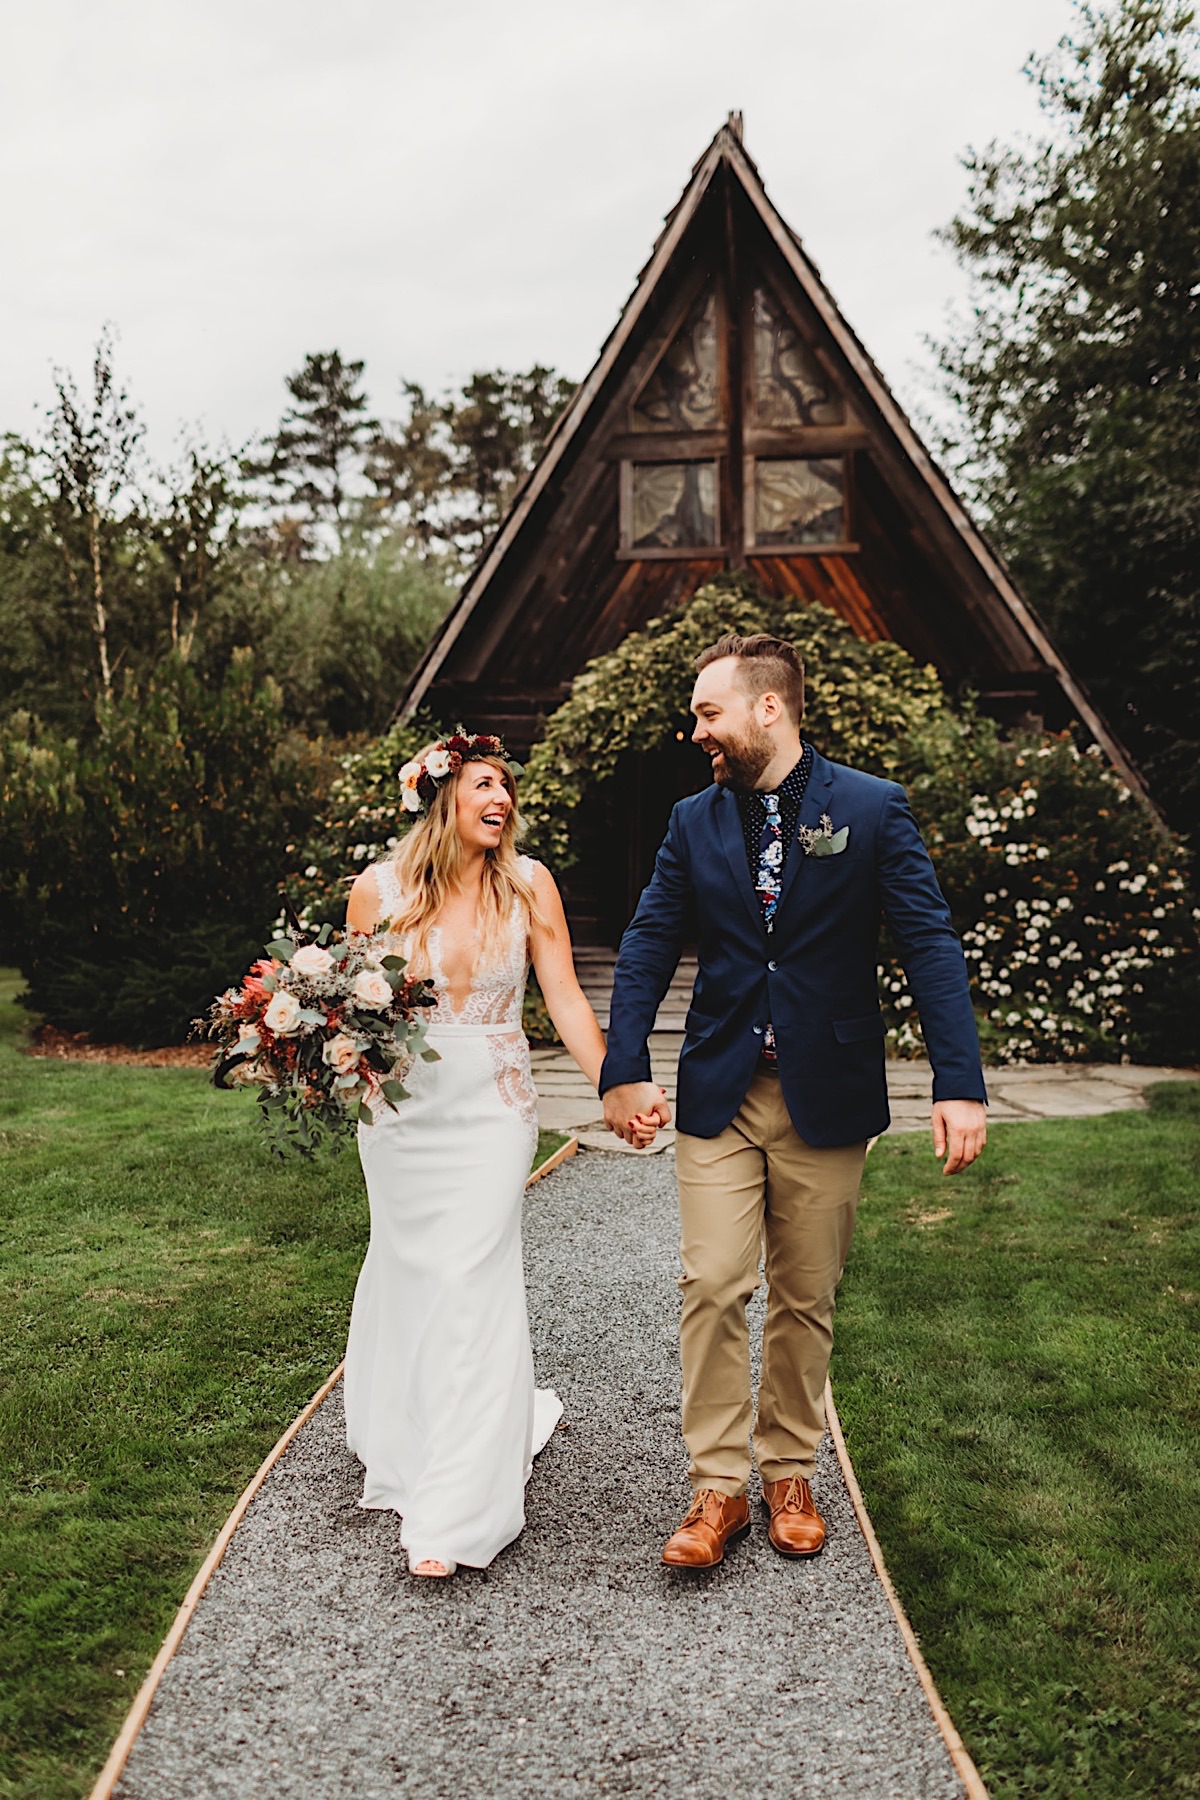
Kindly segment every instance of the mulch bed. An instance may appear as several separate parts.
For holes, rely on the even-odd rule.
[[[123,1044],[95,1044],[83,1033],[68,1033],[45,1024],[33,1032],[25,1049],[25,1053],[35,1058],[97,1062],[146,1067],[191,1067],[206,1068],[212,1063],[212,1047],[201,1043],[165,1046],[141,1051]]]

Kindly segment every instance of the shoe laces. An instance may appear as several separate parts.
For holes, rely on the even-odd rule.
[[[803,1478],[794,1475],[790,1480],[788,1488],[784,1498],[783,1509],[788,1511],[803,1512],[805,1503],[805,1488]]]
[[[711,1498],[719,1503],[726,1498],[713,1489],[703,1488],[696,1492],[692,1505],[682,1523],[681,1528],[704,1519],[708,1503]]]

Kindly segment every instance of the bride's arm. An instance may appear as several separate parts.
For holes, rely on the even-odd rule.
[[[590,1004],[580,988],[574,966],[569,931],[558,887],[549,871],[542,864],[534,864],[533,882],[540,910],[547,922],[545,928],[532,923],[530,949],[532,962],[547,1010],[558,1034],[588,1081],[597,1086],[605,1053],[605,1041]]]
[[[347,907],[347,925],[349,929],[366,934],[370,933],[378,921],[379,909],[377,886],[373,869],[369,868],[360,873],[352,885]]]

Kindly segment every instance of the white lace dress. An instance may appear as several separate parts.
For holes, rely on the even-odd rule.
[[[437,999],[427,1038],[442,1060],[416,1063],[404,1080],[411,1096],[394,1112],[381,1107],[372,1126],[359,1126],[358,1143],[370,1204],[370,1244],[355,1292],[344,1378],[348,1446],[366,1467],[361,1506],[399,1512],[410,1564],[426,1558],[484,1567],[524,1528],[524,1491],[533,1456],[550,1437],[563,1408],[553,1391],[535,1391],[522,1262],[521,1217],[524,1188],[537,1138],[536,1096],[520,1017],[529,965],[524,910],[514,905],[504,956],[477,972],[464,1005],[455,1011],[441,967],[439,932],[431,933],[430,954]],[[399,899],[391,863],[374,865],[382,917],[394,912]]]

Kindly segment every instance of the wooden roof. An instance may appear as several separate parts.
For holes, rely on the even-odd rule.
[[[741,140],[740,116],[732,114],[699,160],[598,360],[556,422],[542,454],[419,664],[399,709],[405,716],[426,700],[438,713],[487,718],[516,748],[527,747],[586,662],[683,599],[723,567],[744,565],[773,593],[831,605],[865,639],[894,639],[953,685],[968,683],[999,711],[1035,710],[1057,724],[1076,714],[1133,789],[1146,793],[1130,758],[1060,654],[915,431],[796,237],[774,207]],[[840,423],[804,433],[808,455],[837,456],[850,471],[853,543],[778,550],[756,544],[745,520],[754,498],[742,475],[756,452],[787,455],[786,434],[753,428],[744,382],[725,368],[749,334],[747,294],[768,289],[839,395]],[[725,363],[722,430],[646,439],[631,432],[631,410],[707,282],[719,286]],[[623,471],[640,455],[712,456],[721,488],[722,546],[638,553],[623,526]]]

